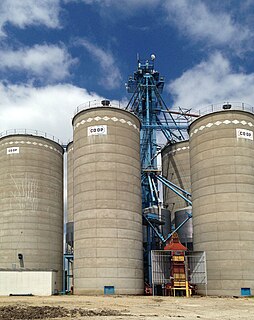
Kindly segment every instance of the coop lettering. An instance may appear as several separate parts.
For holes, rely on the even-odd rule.
[[[9,147],[11,148],[7,148],[7,154],[15,154],[19,153],[19,147]]]
[[[240,131],[239,134],[239,135],[249,137],[251,136],[251,133],[249,132]]]
[[[90,133],[97,133],[95,132],[100,133],[104,131],[104,128],[100,127],[96,128],[92,128],[90,129]]]
[[[236,129],[236,134],[237,138],[244,139],[253,140],[253,131],[248,130],[244,129]]]
[[[99,125],[97,126],[92,126],[88,127],[88,136],[95,135],[107,135],[107,125]]]

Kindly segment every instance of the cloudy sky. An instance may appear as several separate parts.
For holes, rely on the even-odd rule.
[[[71,119],[77,106],[91,100],[106,98],[113,100],[127,101],[130,97],[125,90],[125,82],[136,68],[136,58],[138,53],[141,59],[148,59],[152,53],[156,55],[155,66],[166,79],[163,97],[169,107],[196,108],[201,106],[226,101],[240,101],[254,105],[254,0],[94,0],[0,0],[0,131],[16,128],[24,128],[42,130],[57,136],[64,142],[71,138]]]

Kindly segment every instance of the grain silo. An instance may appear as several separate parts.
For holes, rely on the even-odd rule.
[[[207,263],[208,289],[208,295],[231,295],[238,296],[245,292],[251,292],[254,288],[254,275],[253,271],[254,255],[254,161],[254,144],[253,137],[254,115],[248,112],[235,110],[223,110],[200,117],[190,125],[190,154],[193,209],[194,251],[206,251]]]
[[[191,192],[190,178],[190,168],[189,145],[189,141],[183,141],[167,145],[162,151],[162,172],[163,176],[167,178],[171,182],[180,187],[184,190]],[[191,208],[187,206],[190,204],[168,188],[164,186],[164,202],[167,208],[171,213],[171,219],[176,228],[180,224],[180,220],[182,223],[184,218],[189,213],[191,213]],[[181,241],[191,249],[192,245],[192,220],[189,220],[179,231],[179,236]]]
[[[68,253],[72,253],[73,247],[73,195],[73,142],[71,142],[67,145],[66,149],[67,155],[67,211],[66,232],[66,246],[67,244],[66,252]]]
[[[182,244],[192,251],[193,249],[193,228],[192,219],[189,219],[177,232],[177,233]],[[175,228],[179,227],[192,213],[192,208],[193,207],[189,206],[188,207],[179,209],[175,211]]]
[[[57,283],[56,288],[61,291],[62,285],[63,224],[63,148],[57,143],[49,139],[43,137],[25,134],[15,134],[0,138],[0,251],[0,268],[7,270],[21,269],[24,270],[32,269],[37,270],[57,270]]]
[[[75,258],[74,267],[74,294],[101,294],[114,292],[118,294],[143,294],[143,259],[140,172],[140,139],[139,135],[140,125],[139,119],[127,111],[109,106],[109,101],[104,101],[104,106],[94,107],[80,112],[73,118],[74,138],[74,253]]]

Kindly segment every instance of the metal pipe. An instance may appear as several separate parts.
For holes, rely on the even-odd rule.
[[[148,179],[150,190],[151,195],[153,203],[154,201],[155,203],[154,190],[152,184],[150,175],[148,175]]]
[[[165,240],[165,242],[169,239],[170,239],[172,235],[176,232],[187,222],[188,222],[188,220],[192,218],[192,214],[188,213],[188,217],[175,229],[172,233],[168,234],[168,235]]]
[[[167,110],[170,111],[168,107],[166,105],[164,101],[160,95],[158,91],[157,87],[155,87],[155,93],[157,97],[159,104],[160,102],[161,107],[163,107]],[[172,115],[169,112],[169,114],[171,118],[171,119],[175,125],[175,127],[178,131],[182,139],[184,139],[184,137],[181,131]]]
[[[165,110],[160,110],[165,113],[175,114],[187,116],[194,117],[200,117],[200,115],[188,113],[185,113],[177,111],[173,111],[169,110],[171,111]]]
[[[173,187],[158,176],[156,176],[159,181],[160,181],[167,187],[174,192],[180,197],[191,205],[192,205],[192,201],[187,198],[175,189]]]
[[[156,196],[156,197],[159,204],[161,202],[159,198],[159,193],[153,178],[150,177],[150,174],[149,177],[151,180],[153,186],[154,192]]]
[[[156,178],[162,182],[161,180],[166,181],[164,182],[170,185],[178,190],[191,197],[191,194],[187,191],[176,185],[170,181],[166,179],[166,178],[161,175],[154,175]]]
[[[163,236],[164,235],[161,235],[158,231],[149,220],[144,214],[143,217],[152,229],[160,239],[162,242],[165,242],[165,240]]]
[[[164,125],[161,124],[157,125],[142,125],[143,130],[144,128],[155,129],[166,129],[170,130],[171,129],[175,129],[175,126],[172,124]],[[188,129],[188,125],[183,125],[179,126],[178,124],[178,129],[180,130],[184,130]],[[178,138],[176,135],[174,136]]]
[[[169,184],[162,179],[158,176],[155,177],[171,190],[174,192],[187,202],[191,205],[192,205],[192,201],[188,199],[188,198],[184,196],[179,192],[175,189]]]

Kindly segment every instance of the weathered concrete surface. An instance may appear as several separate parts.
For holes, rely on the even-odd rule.
[[[70,142],[67,147],[66,152],[67,150],[67,222],[73,222],[74,218],[73,217],[73,142]]]
[[[163,175],[170,181],[185,190],[191,193],[190,174],[190,168],[189,145],[189,141],[183,141],[170,145],[166,146],[162,151],[162,171]],[[188,206],[189,204],[181,198],[168,188],[164,188],[164,197],[165,203],[168,207],[171,212],[175,212],[175,211]]]
[[[0,251],[0,268],[19,268],[20,265],[18,257],[18,253],[23,253],[24,267],[34,269],[54,269],[58,270],[57,282],[58,280],[57,288],[61,291],[62,283],[63,226],[63,150],[61,146],[54,142],[41,137],[28,135],[12,135],[0,139]],[[7,154],[7,148],[11,148],[14,152],[9,149],[10,154]]]
[[[133,115],[126,111],[119,109],[102,107],[83,111],[76,115],[73,121],[74,131],[74,255],[74,294],[102,294],[105,286],[114,286],[117,294],[143,294],[143,261],[142,238],[141,195],[140,181],[139,120]],[[89,126],[107,125],[107,134],[101,135],[88,135]]]
[[[189,142],[190,141],[183,141],[177,143],[166,146],[162,151],[162,172],[163,176],[176,185],[187,191],[191,193],[190,170]],[[164,186],[164,202],[166,206],[171,213],[171,221],[175,226],[175,221],[180,221],[181,218],[176,219],[176,212],[180,211],[179,215],[183,216],[182,215],[182,210],[190,205],[175,193],[168,188]],[[178,233],[182,242],[186,245],[192,242],[192,218],[184,225]]]
[[[230,110],[213,113],[198,119],[191,124],[190,131],[190,150],[193,209],[194,243],[194,251],[206,251],[207,256],[208,290],[208,295],[232,295],[239,296],[242,288],[251,288],[253,295],[254,285],[254,273],[253,269],[254,257],[254,163],[254,141],[249,139],[237,138],[236,129],[246,129],[253,132],[254,120],[254,115],[246,112]]]
[[[73,229],[74,224],[73,207],[73,142],[70,142],[67,146],[66,150],[67,154],[67,207],[66,228],[66,249],[68,253],[69,253],[73,252],[74,236],[73,237],[74,231],[74,227]]]

